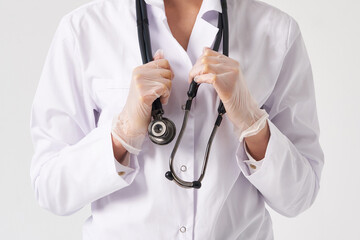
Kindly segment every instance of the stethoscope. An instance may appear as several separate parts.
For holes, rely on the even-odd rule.
[[[196,96],[199,85],[193,79],[187,92],[188,98],[185,107],[185,111],[182,126],[169,160],[169,164],[170,170],[165,175],[167,179],[172,180],[180,186],[186,188],[194,188],[199,189],[201,186],[201,182],[204,178],[211,146],[217,130],[221,123],[223,115],[226,111],[221,100],[218,109],[218,116],[215,122],[214,126],[207,144],[206,151],[203,163],[200,177],[196,180],[191,182],[182,180],[181,178],[176,175],[173,166],[174,157],[181,141],[183,134],[187,124],[188,117],[191,107],[192,101]],[[164,112],[159,98],[153,102],[151,115],[152,119],[148,127],[148,133],[150,140],[156,144],[163,145],[170,143],[174,138],[176,134],[176,128],[173,122],[163,116]],[[139,43],[143,64],[153,61],[151,46],[146,4],[143,0],[136,0],[136,11],[138,35]],[[223,33],[223,54],[228,56],[229,41],[229,37],[227,9],[227,5],[226,0],[221,0],[222,13],[219,13],[218,20],[218,28],[219,28],[214,45],[213,50],[218,51]]]

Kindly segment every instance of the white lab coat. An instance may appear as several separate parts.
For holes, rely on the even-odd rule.
[[[168,160],[175,141],[165,146],[154,145],[146,136],[141,153],[137,155],[130,154],[130,167],[122,166],[114,159],[110,134],[112,117],[120,112],[126,101],[134,67],[142,64],[138,41],[134,0],[99,0],[82,6],[62,18],[50,48],[32,106],[31,117],[31,132],[35,151],[31,166],[31,178],[34,191],[40,206],[58,215],[71,215],[91,202],[92,214],[83,225],[83,240],[144,239],[223,239],[264,240],[273,239],[272,222],[264,203],[284,216],[293,217],[310,207],[317,195],[324,157],[319,141],[319,129],[311,65],[298,24],[291,16],[267,4],[252,0],[228,0],[230,39],[229,56],[239,62],[251,93],[258,103],[269,115],[270,137],[265,156],[256,169],[249,168],[245,161],[250,159],[244,144],[235,137],[232,123],[225,117],[214,140],[205,177],[199,190],[181,188],[165,178],[164,173],[169,170]],[[217,11],[222,11],[218,0],[204,0],[192,31],[186,52],[172,35],[167,23],[162,0],[147,0],[153,53],[161,47],[175,74],[169,103],[164,106],[165,116],[173,120],[179,131],[183,116],[182,106],[187,99],[188,73],[200,55],[204,46],[212,47],[217,31]],[[216,118],[219,99],[212,85],[202,84],[194,101],[185,133],[175,159],[175,168],[178,175],[187,180],[198,179],[208,138]],[[181,166],[186,166],[186,171],[180,171]]]

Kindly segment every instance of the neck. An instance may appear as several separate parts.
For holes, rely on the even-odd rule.
[[[164,0],[164,3],[169,6],[179,8],[191,8],[195,7],[199,8],[201,5],[203,1],[204,0]]]

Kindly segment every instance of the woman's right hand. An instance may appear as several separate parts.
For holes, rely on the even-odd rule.
[[[164,57],[161,49],[159,49],[154,56],[154,60],[152,61],[134,68],[128,97],[124,107],[121,113],[113,118],[112,133],[113,137],[119,141],[128,152],[136,154],[140,152],[143,141],[146,135],[147,129],[151,119],[152,104],[156,99],[160,97],[161,103],[166,104],[170,95],[172,79],[173,79],[174,75],[169,63]]]

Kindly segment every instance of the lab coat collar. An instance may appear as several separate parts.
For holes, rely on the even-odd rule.
[[[199,11],[198,15],[201,16],[205,13],[213,10],[221,13],[222,11],[220,0],[203,0],[201,7]],[[157,7],[162,8],[160,9],[164,10],[164,0],[143,0],[148,4]]]
[[[213,10],[222,13],[222,10],[220,0],[203,0],[203,2],[201,8],[199,12],[200,17],[201,16],[205,13]]]

